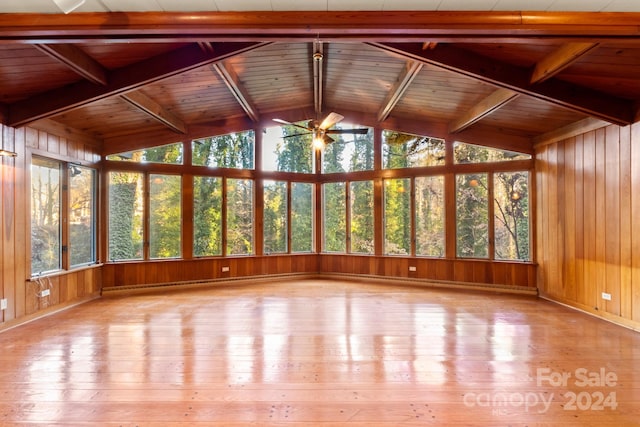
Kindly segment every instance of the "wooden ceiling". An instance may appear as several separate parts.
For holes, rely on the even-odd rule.
[[[144,13],[0,14],[0,114],[3,123],[12,126],[60,126],[104,143],[104,153],[209,135],[213,129],[237,129],[271,125],[274,117],[293,121],[319,117],[333,110],[347,117],[347,121],[445,136],[531,151],[536,141],[557,137],[577,126],[599,126],[603,123],[630,124],[637,120],[637,104],[640,99],[640,13],[498,12],[317,12],[244,12]]]

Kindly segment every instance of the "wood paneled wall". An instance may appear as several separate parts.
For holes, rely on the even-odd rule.
[[[0,329],[37,316],[43,313],[87,299],[98,294],[102,284],[100,267],[95,267],[60,273],[50,278],[50,295],[46,297],[39,297],[40,286],[49,286],[30,280],[30,267],[28,261],[30,257],[29,188],[29,174],[32,153],[44,155],[58,160],[79,162],[90,164],[99,161],[98,146],[82,139],[71,141],[53,133],[30,128],[13,128],[0,125],[3,148],[16,151],[18,156],[14,158],[0,157],[1,178],[0,185],[1,196],[0,201],[1,222],[0,233],[0,299],[7,299],[7,309],[0,311]]]
[[[275,255],[252,257],[224,258],[117,263],[107,264],[103,267],[103,283],[105,287],[113,287],[201,281],[253,277],[277,274],[336,274],[374,276],[382,278],[401,279],[406,278],[429,281],[453,282],[480,285],[486,284],[500,286],[536,289],[536,265],[529,263],[494,262],[479,260],[454,260],[400,257],[383,257],[337,254],[300,254],[298,255]],[[409,271],[409,266],[416,266],[416,271]],[[229,267],[229,272],[223,272],[222,267]]]
[[[640,225],[640,124],[625,127],[609,126],[587,132],[559,142],[541,146],[536,150],[538,287],[542,296],[567,304],[604,318],[640,330],[640,235],[637,231]],[[610,294],[611,300],[603,299],[603,292]]]

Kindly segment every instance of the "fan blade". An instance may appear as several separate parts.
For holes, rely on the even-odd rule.
[[[294,123],[290,122],[280,119],[274,118],[273,121],[284,125],[288,125],[311,131],[314,129]]]
[[[363,135],[368,133],[369,129],[367,128],[359,128],[355,129],[330,129],[325,131],[325,133],[334,134],[358,134]]]
[[[289,138],[293,137],[304,136],[311,135],[311,133],[296,133],[298,134],[285,135],[281,137],[284,138]]]
[[[327,135],[326,136],[326,132],[323,137],[324,144],[327,145],[328,145],[334,142],[335,140]]]
[[[322,122],[319,126],[320,129],[324,129],[325,130],[331,127],[345,118],[341,115],[334,112],[331,112]]]

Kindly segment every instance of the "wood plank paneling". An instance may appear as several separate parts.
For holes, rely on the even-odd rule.
[[[537,197],[538,208],[537,229],[537,242],[541,295],[565,303],[621,324],[640,329],[640,236],[632,231],[640,222],[640,153],[640,125],[625,127],[609,126],[539,148],[536,153],[538,182]],[[558,167],[543,167],[552,157],[558,160]],[[603,298],[603,291],[611,295],[610,301]],[[558,218],[556,210],[563,211]]]
[[[30,275],[28,262],[30,255],[29,189],[28,189],[31,155],[31,150],[37,150],[39,155],[47,153],[56,158],[66,158],[70,160],[97,162],[99,158],[99,149],[82,142],[73,142],[64,135],[56,135],[31,128],[21,128],[17,129],[1,126],[0,134],[5,148],[15,150],[18,155],[14,158],[0,157],[0,218],[1,222],[0,233],[0,249],[2,256],[0,260],[0,297],[7,299],[7,309],[0,312],[0,329],[5,325],[12,325],[59,307],[65,306],[98,294],[102,283],[100,267],[96,267],[65,272],[51,277],[50,296],[42,296],[40,282],[28,280]]]

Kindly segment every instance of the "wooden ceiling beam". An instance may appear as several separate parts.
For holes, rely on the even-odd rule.
[[[124,100],[149,115],[154,119],[165,125],[174,131],[181,134],[187,134],[187,128],[182,120],[140,91],[134,91],[121,95]]]
[[[634,119],[634,106],[632,101],[552,78],[534,85],[530,85],[530,69],[519,67],[454,46],[440,44],[432,50],[423,50],[421,43],[369,43],[371,45],[392,53],[410,59],[422,62],[478,80],[498,87],[503,88],[560,106],[596,118],[620,125],[626,125],[632,123]]]
[[[244,11],[238,12],[144,12],[61,14],[0,14],[0,40],[30,43],[77,43],[116,38],[121,42],[152,41],[160,42],[241,40],[264,41],[302,39],[307,40],[344,38],[373,41],[377,40],[441,42],[454,39],[467,42],[503,41],[530,38],[557,41],[636,40],[640,35],[637,14],[608,12],[475,11],[359,11],[353,14],[341,11]]]
[[[83,106],[96,101],[135,90],[147,84],[162,80],[193,69],[240,54],[264,45],[264,43],[244,42],[214,44],[213,52],[205,52],[196,44],[191,44],[177,49],[171,52],[154,57],[111,71],[108,76],[108,83],[104,86],[99,86],[87,81],[82,81],[63,87],[44,92],[14,103],[9,106],[9,119],[7,125],[15,127],[20,127],[39,119],[46,118]]]
[[[42,52],[64,64],[78,74],[95,84],[106,86],[108,81],[106,69],[94,59],[77,46],[69,44],[37,44],[33,45]]]
[[[455,120],[450,123],[449,128],[449,133],[456,133],[464,130],[475,123],[518,97],[520,94],[509,89],[500,88],[482,100]]]
[[[555,75],[597,47],[599,43],[567,43],[562,46],[545,57],[536,64],[531,76],[530,83],[540,83]]]
[[[415,61],[407,61],[403,69],[392,88],[390,90],[382,106],[377,115],[377,121],[380,122],[384,121],[402,97],[408,88],[424,66],[423,63]]]
[[[249,95],[234,70],[228,65],[221,61],[217,63],[213,63],[212,67],[220,77],[246,113],[253,122],[259,122],[259,114]]]

